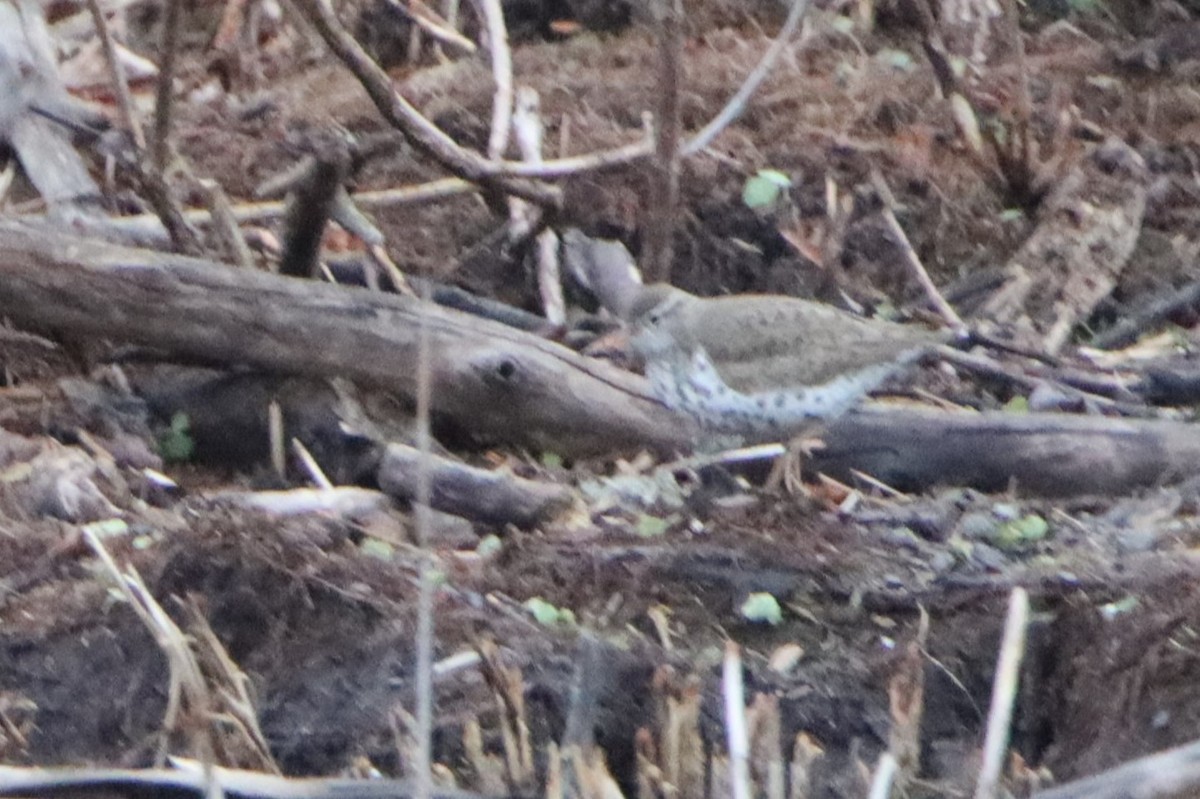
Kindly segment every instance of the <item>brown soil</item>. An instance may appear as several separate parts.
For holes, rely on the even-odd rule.
[[[920,792],[952,796],[972,784],[1008,594],[1015,585],[1030,591],[1034,612],[1013,730],[1013,748],[1062,781],[1200,736],[1200,696],[1195,692],[1200,611],[1194,558],[1200,490],[1188,483],[1127,498],[1081,498],[1059,505],[956,491],[837,513],[824,497],[800,500],[758,493],[744,508],[706,502],[681,513],[665,534],[643,538],[599,515],[590,524],[531,531],[498,530],[503,544],[494,556],[442,547],[436,609],[438,659],[491,639],[521,673],[540,770],[546,745],[563,735],[579,646],[574,628],[540,627],[520,606],[534,596],[566,609],[604,642],[594,734],[620,784],[632,795],[635,732],[655,723],[653,675],[664,664],[703,680],[702,734],[710,747],[724,746],[719,686],[724,642],[743,645],[748,690],[779,697],[785,753],[797,732],[807,732],[827,751],[813,782],[821,796],[861,793],[854,759],[873,766],[893,727],[887,690],[924,610],[928,615]],[[755,215],[740,202],[746,177],[767,166],[789,174],[800,233],[822,228],[827,180],[851,196],[879,169],[898,198],[902,223],[939,286],[1000,266],[1033,227],[1029,217],[1004,210],[1034,200],[987,180],[962,147],[913,27],[889,4],[873,33],[839,33],[824,10],[711,152],[685,162],[673,281],[701,293],[763,290],[901,304],[920,297],[876,214],[852,213],[837,262],[817,267],[781,236],[779,220]],[[400,548],[387,559],[370,555],[363,526],[328,518],[282,519],[234,510],[201,496],[206,490],[247,484],[248,472],[189,465],[168,468],[184,494],[140,503],[137,471],[120,469],[126,492],[103,489],[132,527],[107,543],[115,558],[136,568],[169,613],[194,596],[231,657],[252,678],[266,739],[285,774],[334,774],[364,756],[386,773],[402,772],[391,714],[412,705],[417,566]],[[169,670],[158,645],[98,570],[75,525],[25,512],[7,493],[12,473],[0,482],[0,708],[25,738],[0,733],[4,763],[147,765],[160,746]],[[1025,21],[1034,131],[1047,154],[1059,115],[1072,114],[1065,160],[1106,131],[1123,136],[1148,160],[1154,179],[1140,247],[1100,325],[1156,293],[1193,278],[1200,115],[1194,77],[1200,53],[1173,54],[1159,71],[1119,64],[1123,55],[1184,22],[1115,10]],[[308,60],[276,41],[266,52],[270,111],[246,122],[221,102],[182,104],[177,143],[196,173],[217,179],[236,200],[295,160],[284,135],[302,125],[336,121],[359,133],[383,128],[362,91],[331,56]],[[627,144],[639,135],[642,111],[656,107],[655,41],[646,23],[550,41],[533,32],[514,45],[516,79],[539,90],[550,157]],[[437,275],[533,308],[535,293],[519,254],[478,251],[500,221],[475,197],[375,212],[402,269]],[[751,71],[782,19],[774,4],[750,4],[752,11],[689,3],[681,116],[686,131],[701,128]],[[0,340],[8,387],[0,391],[0,422],[8,433],[78,445],[78,428],[96,429],[59,391],[58,379],[88,375],[95,349]],[[485,148],[493,83],[483,60],[397,69],[400,91],[464,147]],[[646,176],[639,168],[567,179],[563,224],[622,239],[637,253]],[[472,785],[461,745],[464,723],[478,717],[490,751],[500,751],[496,705],[478,670],[466,668],[436,681],[435,756]],[[1000,52],[970,85],[989,122],[1011,125],[1018,74],[1010,56]],[[1007,550],[971,536],[978,525],[1031,513],[1050,523],[1047,536]],[[360,189],[397,186],[441,176],[435,165],[410,153],[360,175]],[[738,608],[754,592],[770,592],[784,605],[782,623],[748,623]],[[805,654],[790,672],[770,669],[767,658],[785,644],[799,644]],[[186,52],[190,88],[204,81],[204,51]],[[665,612],[669,643],[650,619]],[[577,463],[575,477],[609,466]]]

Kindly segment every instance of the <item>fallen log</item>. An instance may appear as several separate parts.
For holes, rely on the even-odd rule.
[[[436,510],[452,513],[478,521],[499,526],[510,524],[525,528],[549,522],[573,508],[576,496],[567,486],[525,479],[504,471],[480,469],[432,454],[427,454],[430,488],[430,506]],[[411,501],[418,498],[422,455],[419,450],[402,444],[389,444],[386,449],[377,473],[377,479],[383,491],[402,500]]]
[[[74,334],[112,337],[159,348],[173,354],[249,365],[282,372],[345,377],[413,397],[416,392],[418,322],[424,314],[430,331],[433,411],[484,439],[576,456],[649,448],[663,453],[690,449],[689,422],[655,400],[645,379],[531,334],[415,299],[232,268],[198,259],[112,245],[0,219],[0,312],[16,323]],[[1200,427],[1186,423],[1053,414],[951,414],[946,412],[867,408],[836,421],[823,435],[827,447],[807,462],[813,468],[843,478],[856,468],[909,491],[949,484],[1004,491],[1012,481],[1023,492],[1048,495],[1123,492],[1189,475],[1200,460]]]
[[[826,446],[814,454],[807,466],[840,479],[849,479],[851,469],[865,472],[902,490],[915,491],[940,486],[969,486],[985,491],[1003,491],[1013,486],[1022,494],[1054,496],[1127,492],[1135,488],[1174,481],[1194,474],[1200,459],[1200,426],[1182,422],[1044,413],[1017,414],[1000,412],[958,413],[930,410],[864,408],[834,423],[821,437]]]
[[[1122,764],[1106,771],[1071,782],[1034,792],[1031,799],[1168,799],[1172,797],[1195,797],[1200,789],[1200,742],[1194,741]]]
[[[109,337],[157,348],[175,355],[244,364],[287,373],[345,377],[413,397],[417,394],[418,323],[424,315],[430,336],[433,411],[479,437],[574,456],[647,447],[666,451],[687,448],[688,424],[655,400],[645,379],[531,334],[411,298],[233,268],[199,259],[109,244],[0,219],[0,310],[15,323],[79,335]]]

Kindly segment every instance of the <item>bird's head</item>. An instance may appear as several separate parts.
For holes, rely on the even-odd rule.
[[[633,350],[646,362],[671,360],[678,356],[680,347],[671,328],[670,321],[673,312],[690,298],[689,294],[664,283],[642,286],[631,304],[628,316]]]

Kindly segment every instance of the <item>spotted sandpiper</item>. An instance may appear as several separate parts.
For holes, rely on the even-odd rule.
[[[705,299],[661,283],[642,287],[629,308],[633,348],[645,361],[647,374],[660,401],[694,418],[708,432],[745,441],[796,435],[842,415],[887,378],[950,335],[912,326],[858,317],[827,305],[780,295],[739,295]]]

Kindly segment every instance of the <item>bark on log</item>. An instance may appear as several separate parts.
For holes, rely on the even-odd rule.
[[[489,524],[498,525],[513,524],[524,529],[548,522],[572,508],[575,496],[571,489],[560,485],[524,479],[506,472],[479,469],[429,453],[430,504],[432,508]],[[412,500],[416,498],[421,455],[418,449],[399,444],[392,444],[387,447],[377,474],[380,487],[389,494],[404,500]]]
[[[282,372],[343,376],[415,397],[419,319],[424,313],[431,337],[433,409],[474,434],[571,456],[649,447],[666,450],[687,448],[687,424],[652,398],[648,384],[640,377],[519,330],[405,297],[231,268],[198,259],[112,245],[0,219],[0,311],[14,322],[78,334],[110,337],[155,347],[174,354],[252,365]]]
[[[1200,790],[1200,741],[1195,741],[1125,763],[1103,772],[1061,785],[1052,787],[1033,793],[1031,799],[1171,799],[1175,797],[1195,797]]]
[[[854,468],[903,490],[922,490],[941,485],[969,486],[986,491],[1004,491],[1012,482],[1021,493],[1048,496],[1127,492],[1133,488],[1173,481],[1194,474],[1200,459],[1200,426],[1181,422],[1043,413],[949,413],[941,411],[863,409],[838,421],[821,436],[826,445],[806,465],[844,480]]]
[[[647,447],[664,452],[689,448],[688,422],[654,400],[646,380],[524,332],[408,298],[230,268],[207,261],[109,245],[0,219],[0,314],[25,325],[56,327],[73,334],[108,336],[157,347],[175,354],[244,363],[282,372],[342,376],[412,396],[416,394],[417,324],[424,312],[431,334],[434,409],[469,431],[499,440],[574,456]],[[1054,495],[1124,491],[1189,475],[1200,460],[1200,426],[1181,423],[1043,414],[951,414],[935,411],[865,409],[842,418],[823,434],[827,447],[808,462],[813,468],[842,477],[855,468],[910,491],[938,485],[964,485],[1003,491],[1012,479],[1023,492]]]

